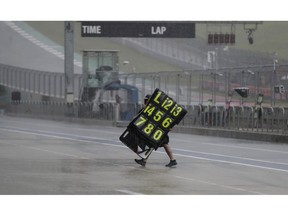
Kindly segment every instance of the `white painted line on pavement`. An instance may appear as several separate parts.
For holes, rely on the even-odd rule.
[[[257,162],[268,163],[280,165],[287,165],[288,167],[288,163],[284,163],[268,161],[256,159],[243,157],[234,156],[219,154],[206,152],[196,151],[189,150],[176,148],[173,148],[173,149],[178,151],[189,152],[199,154],[215,156],[225,157],[229,158],[245,160],[253,161]]]
[[[15,132],[27,134],[44,136],[49,137],[61,139],[63,139],[75,141],[90,143],[96,143],[102,145],[117,147],[124,148],[129,148],[123,144],[123,145],[114,144],[104,143],[97,141],[89,140],[85,140],[73,138],[64,137],[60,136],[45,134],[29,132],[14,129],[10,129],[0,128],[0,130],[5,131]],[[196,156],[186,155],[184,154],[174,153],[174,155],[184,157],[197,159],[211,161],[216,162],[227,163],[231,164],[244,166],[256,168],[271,170],[275,171],[288,172],[288,170],[275,168],[264,166],[250,164],[237,162],[232,161],[215,159],[202,157]],[[158,151],[154,151],[157,152],[155,153],[166,154],[165,152]],[[272,163],[274,162],[269,162]]]
[[[118,189],[114,191],[120,192],[125,194],[134,195],[145,195],[140,193],[139,193],[127,190],[123,189]]]
[[[248,190],[242,188],[230,186],[219,184],[212,182],[205,181],[193,178],[189,178],[181,176],[171,175],[163,173],[160,174],[165,175],[167,175],[176,178],[190,181],[199,182],[199,183],[211,185],[224,188],[229,189],[240,191],[244,191],[250,193],[262,195],[264,195],[265,194],[256,191]],[[83,142],[98,143],[96,144],[107,145],[117,147],[124,147],[128,148],[125,146],[115,145],[111,144],[107,144],[94,141],[88,141],[77,139],[63,137],[44,134],[35,133],[8,129],[0,128],[0,130],[5,131],[22,133],[49,137],[71,140]],[[74,155],[58,152],[52,151],[45,149],[33,147],[17,144],[11,144],[14,145],[32,149],[39,151],[43,151],[48,152],[54,154],[68,156],[76,158],[84,158],[92,160],[98,160],[94,158],[79,157],[81,156]],[[118,166],[131,168],[129,166],[125,165],[126,166],[119,164],[112,163],[105,161],[106,162],[101,161],[104,163],[111,164]],[[201,159],[201,158],[191,156],[176,154],[180,156],[187,157]],[[143,171],[152,173],[154,173],[148,170],[142,169],[140,169]],[[124,192],[134,193],[134,192],[126,190],[122,190],[122,192],[126,191]],[[225,161],[220,161],[223,162],[229,163],[231,162]],[[156,152],[159,153],[163,153],[164,155],[164,152]],[[210,159],[214,162],[216,160]],[[207,160],[206,158],[202,158],[202,159]],[[135,169],[134,166],[133,169]]]
[[[250,150],[260,151],[267,152],[271,152],[284,154],[288,154],[288,152],[286,151],[281,151],[266,149],[261,146],[261,148],[255,148],[240,146],[234,146],[227,144],[220,144],[209,142],[201,142],[200,145],[208,145],[220,147],[231,148],[241,149]],[[197,143],[181,139],[173,138],[170,139],[173,140],[182,142],[186,143],[197,144]]]

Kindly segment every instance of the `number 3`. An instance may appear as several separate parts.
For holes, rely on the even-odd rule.
[[[179,115],[183,109],[181,108],[183,107],[177,107],[175,111],[174,110],[173,114],[175,117]]]

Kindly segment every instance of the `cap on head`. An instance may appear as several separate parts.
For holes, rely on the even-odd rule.
[[[144,103],[146,104],[150,98],[151,96],[152,95],[148,94],[144,97]]]

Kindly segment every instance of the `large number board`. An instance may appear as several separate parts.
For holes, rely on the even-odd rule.
[[[160,144],[170,130],[174,125],[179,123],[186,114],[187,112],[184,107],[178,104],[171,98],[162,91],[158,89],[156,89],[149,99],[147,104],[144,108],[134,120],[129,124],[131,125],[146,138],[147,138],[156,150]]]

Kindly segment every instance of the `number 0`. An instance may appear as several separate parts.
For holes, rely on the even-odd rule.
[[[163,132],[160,130],[156,130],[154,134],[153,135],[153,139],[157,141],[160,140],[161,136],[162,138]]]

